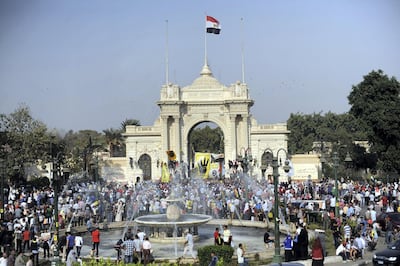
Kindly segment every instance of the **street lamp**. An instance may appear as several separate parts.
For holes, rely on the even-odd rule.
[[[4,159],[0,159],[0,163],[1,177],[1,192],[0,190],[1,196],[1,204],[0,209],[1,219],[3,222],[4,218],[4,188],[5,170],[5,161]]]
[[[248,172],[250,169],[250,179],[252,176],[252,168],[251,164],[253,160],[253,159],[250,147],[246,149],[242,147],[241,150],[240,154],[238,157],[238,161],[240,161],[243,169],[243,173],[245,177],[244,179],[243,177],[245,189],[244,187],[244,189],[245,199],[248,200],[248,179],[247,174],[248,176]]]
[[[54,216],[55,230],[54,241],[55,245],[54,254],[54,260],[55,262],[59,260],[59,248],[58,244],[59,238],[59,224],[58,197],[58,192],[60,180],[60,172],[59,165],[53,161],[53,170],[52,168],[53,174],[53,178],[52,182],[54,191]]]
[[[334,168],[335,182],[335,217],[339,218],[339,191],[338,182],[337,169],[339,165],[339,160],[338,153],[336,150],[333,154],[333,159],[334,165],[333,163]],[[350,153],[347,151],[344,161],[346,163],[346,167],[352,163],[352,160],[350,156]],[[340,146],[338,149],[345,147],[347,146]]]
[[[266,165],[270,165],[273,169],[274,187],[274,217],[275,221],[274,222],[274,239],[275,251],[274,256],[272,261],[276,263],[281,264],[282,262],[282,258],[280,250],[280,232],[279,225],[280,221],[278,217],[279,217],[279,195],[278,191],[279,179],[280,174],[279,173],[279,167],[282,166],[281,159],[278,163],[278,156],[280,152],[284,152],[286,157],[285,162],[283,166],[283,170],[287,173],[290,171],[290,167],[288,158],[288,154],[286,150],[282,148],[278,149],[275,156],[271,149],[267,148],[263,153],[270,153],[271,156],[267,156],[266,158],[272,158],[272,160],[268,159],[268,161],[266,161]]]

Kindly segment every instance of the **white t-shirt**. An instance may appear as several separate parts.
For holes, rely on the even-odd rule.
[[[80,247],[82,246],[83,242],[83,241],[82,237],[78,235],[79,236],[75,236],[74,242],[75,246]]]
[[[188,246],[193,246],[194,244],[193,239],[193,235],[189,233],[186,235],[186,239]]]
[[[237,249],[237,253],[238,263],[244,263],[243,251],[239,246]]]
[[[151,245],[150,241],[146,240],[144,241],[143,242],[143,246],[142,244],[143,249],[151,249]]]

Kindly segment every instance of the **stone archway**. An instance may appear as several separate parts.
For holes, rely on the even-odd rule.
[[[208,153],[213,155],[212,162],[223,163],[224,159],[224,155],[225,138],[223,130],[218,124],[208,120],[204,121],[201,121],[195,124],[191,127],[188,126],[188,131],[184,132],[186,143],[187,143],[185,149],[187,156],[186,162],[188,162],[189,167],[189,171],[195,168],[195,153]],[[220,131],[217,132],[218,136],[217,145],[221,148],[217,150],[213,147],[208,148],[210,149],[204,150],[198,149],[198,147],[194,141],[192,134],[195,129],[203,123],[210,124],[214,125],[213,129],[219,128]],[[218,173],[222,173],[222,164],[218,168]],[[210,139],[211,144],[216,142],[213,142],[215,139]],[[214,176],[212,177],[217,177],[221,174]],[[215,155],[218,159],[216,162]]]
[[[169,83],[161,87],[160,99],[157,103],[160,109],[160,115],[153,126],[127,126],[124,135],[126,139],[127,158],[132,157],[134,161],[138,161],[143,154],[147,154],[152,170],[145,173],[143,168],[139,169],[127,167],[127,175],[140,175],[156,179],[160,178],[161,169],[160,162],[166,162],[168,158],[166,151],[175,151],[177,162],[189,164],[191,153],[189,139],[189,133],[198,123],[211,122],[219,126],[224,136],[224,151],[225,165],[230,160],[235,160],[243,155],[241,151],[250,151],[253,159],[251,172],[261,178],[261,164],[263,151],[267,148],[274,150],[281,148],[287,149],[287,137],[289,133],[285,123],[264,125],[259,125],[249,112],[254,103],[250,96],[247,84],[238,81],[226,87],[214,78],[210,69],[206,63],[202,69],[199,77],[190,85],[182,88],[177,85]]]

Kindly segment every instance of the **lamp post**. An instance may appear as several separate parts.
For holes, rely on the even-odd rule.
[[[60,178],[59,173],[60,175],[59,169],[59,165],[53,161],[53,170],[52,168],[53,174],[53,178],[54,198],[54,216],[55,230],[54,241],[55,245],[54,256],[54,261],[56,264],[59,259],[59,248],[58,244],[59,238],[59,222],[58,197],[58,193]]]
[[[279,179],[280,174],[279,173],[279,167],[282,165],[280,160],[278,158],[279,152],[284,152],[286,157],[285,162],[283,169],[286,173],[289,172],[290,168],[288,159],[288,154],[286,150],[282,148],[278,149],[275,155],[274,155],[272,150],[268,148],[264,152],[270,153],[273,156],[268,156],[265,158],[272,158],[272,160],[266,162],[266,165],[270,165],[273,169],[274,187],[274,220],[275,218],[274,225],[274,241],[275,249],[274,256],[272,261],[275,263],[282,264],[282,258],[280,250],[280,232],[279,225],[280,221],[278,217],[279,217],[279,195],[278,191]]]
[[[1,205],[0,207],[1,219],[3,222],[4,216],[4,188],[5,170],[5,163],[4,159],[0,159],[0,163],[1,177],[1,192],[0,190],[1,196]]]
[[[336,151],[334,152],[333,153],[333,161],[335,181],[335,217],[339,217],[339,191],[338,182],[337,169],[339,165],[339,161],[338,152]],[[344,162],[346,163],[346,167],[353,162],[352,161],[349,151],[348,153],[347,151],[346,156]],[[338,149],[339,149],[347,146],[340,146]]]
[[[246,148],[242,148],[238,159],[241,163],[243,168],[243,173],[244,187],[245,185],[244,192],[246,200],[248,200],[248,178],[247,176],[250,169],[250,179],[252,175],[251,164],[253,160],[253,159],[250,148],[244,149]]]

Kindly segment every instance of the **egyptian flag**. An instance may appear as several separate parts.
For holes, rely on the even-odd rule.
[[[206,16],[206,32],[209,33],[220,34],[221,29],[220,24],[218,20],[210,16]]]

